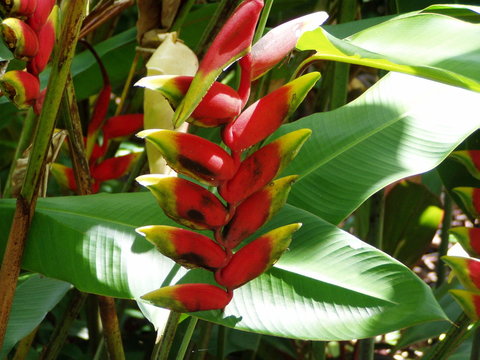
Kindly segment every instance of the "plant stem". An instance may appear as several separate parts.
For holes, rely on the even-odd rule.
[[[208,352],[208,346],[211,336],[212,329],[213,325],[211,322],[205,321],[201,321],[201,326],[200,333],[203,334],[199,344],[198,349],[197,355],[194,360],[203,360],[207,354]]]
[[[472,344],[470,356],[470,360],[480,360],[480,329],[478,326],[473,332],[472,340]]]
[[[187,349],[194,331],[198,321],[198,318],[194,317],[190,317],[189,324],[186,331],[179,349],[177,355],[176,360],[183,360]]]
[[[314,360],[325,360],[326,358],[326,348],[327,342],[323,341],[314,341],[312,344],[312,355],[311,359]]]
[[[126,80],[123,88],[119,104],[118,105],[115,112],[115,116],[117,116],[121,114],[124,109],[125,100],[128,94],[128,92],[131,87],[131,83],[137,67],[139,58],[140,58],[139,52],[137,51],[133,60]]]
[[[147,154],[145,148],[136,162],[135,162],[134,166],[130,172],[127,181],[123,184],[121,192],[127,192],[131,191],[133,185],[136,177],[139,176],[147,162]]]
[[[71,326],[73,322],[77,317],[88,295],[79,291],[74,288],[71,300],[68,306],[50,339],[48,347],[44,349],[40,357],[41,360],[52,360],[56,359],[63,345],[68,334],[68,331]]]
[[[0,288],[3,292],[0,296],[0,348],[3,343],[16,285],[20,270],[21,262],[29,228],[32,220],[37,198],[40,181],[45,170],[45,165],[58,111],[66,82],[82,22],[85,14],[87,0],[66,1],[64,22],[62,27],[58,50],[53,59],[48,87],[33,144],[22,189],[17,200],[17,204],[0,272]]]
[[[171,32],[175,32],[175,31],[179,33],[181,28],[187,17],[191,9],[195,2],[195,0],[187,0],[182,7],[172,26],[169,31]]]
[[[151,360],[167,360],[173,342],[180,317],[181,313],[175,311],[171,311],[164,329],[159,329],[157,333],[157,339],[152,353]]]
[[[125,358],[119,326],[118,319],[116,312],[114,299],[110,297],[98,296],[99,305],[101,320],[102,318],[103,331],[105,338],[109,355],[111,360],[124,360]]]
[[[449,242],[449,230],[451,226],[452,210],[452,199],[445,190],[444,195],[444,216],[442,222],[441,236],[441,240],[438,251],[438,258],[436,271],[437,275],[437,279],[436,288],[440,287],[445,281],[445,263],[439,259],[447,254]]]
[[[217,349],[217,360],[223,360],[225,357],[225,346],[226,342],[227,328],[223,326],[219,325],[218,324],[218,328]]]
[[[34,330],[20,341],[17,346],[15,354],[12,360],[23,360],[27,359],[28,354],[34,339],[36,335],[39,328],[39,326],[37,326]]]
[[[270,12],[271,8],[273,4],[273,0],[265,0],[264,6],[259,20],[258,23],[256,31],[254,36],[253,43],[255,43],[263,36],[266,25]]]
[[[27,113],[26,117],[25,117],[22,130],[15,153],[12,162],[6,182],[3,194],[3,198],[8,198],[12,196],[12,180],[13,174],[17,166],[17,160],[20,158],[31,142],[32,136],[37,123],[37,117],[34,112],[32,108],[30,108]]]
[[[350,65],[345,63],[338,63],[338,62],[333,65],[333,80],[331,83],[331,90],[330,111],[346,104],[347,100],[347,91],[349,79]],[[357,6],[357,0],[345,0],[340,2],[339,23],[343,23],[351,21],[355,19]]]
[[[446,334],[444,340],[440,341],[431,348],[421,359],[424,360],[444,360],[448,359],[451,354],[460,344],[464,340],[464,336],[466,333],[471,322],[470,318],[466,314],[462,312],[455,322],[450,328]]]
[[[368,339],[363,339],[359,340],[359,360],[373,360],[374,358],[374,338],[366,338]]]
[[[213,35],[215,35],[222,26],[224,22],[228,18],[230,14],[236,6],[237,2],[236,0],[221,0],[219,3],[217,8],[210,21],[206,27],[199,42],[194,50],[197,54],[200,59],[207,49]]]

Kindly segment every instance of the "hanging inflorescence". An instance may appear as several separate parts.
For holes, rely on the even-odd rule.
[[[183,284],[164,287],[142,296],[145,301],[180,312],[189,312],[224,308],[232,298],[234,290],[265,272],[276,262],[289,246],[293,234],[302,225],[297,222],[269,231],[236,251],[243,241],[265,224],[285,203],[291,187],[298,176],[292,175],[274,180],[294,158],[311,133],[310,129],[301,129],[284,135],[246,156],[246,150],[259,145],[281,125],[296,109],[321,75],[315,72],[299,77],[267,95],[244,109],[249,98],[251,81],[263,75],[292,50],[300,33],[326,19],[324,13],[318,13],[283,24],[259,40],[251,50],[251,45],[257,21],[263,6],[262,0],[245,0],[235,11],[216,37],[201,63],[196,77],[180,76],[157,76],[142,79],[138,85],[161,91],[176,109],[173,123],[177,127],[185,121],[204,127],[223,126],[222,139],[230,151],[225,151],[222,147],[199,136],[167,130],[146,130],[137,134],[155,145],[174,170],[196,181],[154,174],[141,176],[136,180],[151,191],[168,217],[193,230],[212,230],[214,240],[191,230],[168,226],[155,225],[138,228],[137,232],[145,236],[161,253],[188,268],[200,267],[213,272],[217,285],[203,284]],[[222,71],[237,59],[241,69],[241,80],[237,91],[215,81]],[[222,199],[197,183],[216,188]]]
[[[46,67],[55,44],[58,19],[58,8],[55,4],[55,0],[0,0],[0,11],[5,18],[1,23],[0,27],[1,35],[15,58],[26,62],[26,70],[10,70],[0,77],[0,87],[2,94],[7,96],[18,108],[23,109],[34,106],[37,113],[41,110],[41,101],[40,84],[38,76]]]

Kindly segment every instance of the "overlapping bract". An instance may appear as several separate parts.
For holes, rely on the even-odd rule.
[[[22,71],[16,70],[7,71],[0,79],[0,89],[18,108],[23,109],[33,106],[37,114],[41,109],[41,94],[39,90],[39,83],[38,76],[45,68],[49,60],[55,44],[59,12],[54,0],[11,0],[0,2],[0,10],[5,17],[0,26],[2,36],[15,58],[26,61],[26,69]]]
[[[245,0],[226,23],[206,54],[195,77],[156,76],[140,80],[137,85],[160,91],[176,109],[174,122],[176,127],[185,120],[203,126],[224,126],[222,138],[229,151],[199,136],[167,130],[146,130],[138,134],[156,147],[175,171],[210,186],[216,186],[221,199],[205,188],[186,179],[152,174],[139,177],[137,181],[151,190],[165,214],[177,222],[192,229],[212,230],[212,238],[175,227],[155,225],[140,228],[136,231],[143,235],[163,254],[185,267],[200,267],[213,272],[218,286],[203,284],[182,284],[164,287],[142,296],[143,300],[158,306],[189,312],[224,308],[231,299],[235,289],[259,276],[270,268],[288,248],[294,233],[302,224],[294,223],[280,227],[260,236],[234,253],[244,240],[258,231],[285,203],[296,175],[275,179],[295,157],[312,132],[308,129],[301,129],[284,135],[246,156],[245,150],[261,143],[290,117],[320,77],[320,73],[310,73],[288,83],[255,102],[242,112],[250,93],[250,81],[259,71],[266,72],[293,49],[298,33],[284,30],[304,30],[310,20],[298,20],[271,34],[262,46],[267,46],[269,42],[287,41],[276,54],[273,46],[268,48],[269,54],[277,55],[270,61],[257,51],[254,57],[249,52],[256,22],[263,4],[262,0]],[[224,68],[240,57],[241,81],[237,91],[215,81]]]
[[[448,256],[443,256],[442,260],[452,269],[452,273],[457,277],[465,289],[454,289],[449,291],[454,298],[460,305],[468,316],[474,321],[480,321],[480,228],[455,227],[450,229],[450,233],[455,237],[470,257]],[[480,218],[480,188],[468,187],[456,187],[453,190],[459,197],[469,218],[473,220]],[[451,153],[451,157],[461,162],[473,177],[480,178],[480,151],[476,150],[462,150]]]

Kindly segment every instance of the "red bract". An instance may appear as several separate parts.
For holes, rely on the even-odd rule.
[[[39,32],[47,21],[55,4],[55,0],[39,0],[35,9],[32,15],[28,18],[27,22],[34,31]]]
[[[260,229],[286,202],[291,186],[298,176],[292,175],[271,182],[291,162],[311,133],[310,129],[301,129],[284,135],[256,151],[242,161],[244,150],[259,143],[278,129],[295,110],[319,78],[319,73],[311,73],[296,79],[257,101],[240,114],[248,100],[253,70],[268,69],[272,64],[265,65],[257,53],[256,66],[254,57],[248,52],[255,27],[263,2],[259,0],[245,0],[222,29],[205,56],[195,77],[159,76],[142,79],[138,84],[161,92],[176,109],[174,125],[178,126],[185,120],[201,126],[217,126],[226,124],[222,137],[230,152],[210,141],[195,135],[160,129],[146,130],[137,134],[158,148],[168,164],[177,172],[217,188],[224,201],[205,188],[183,178],[147,174],[136,179],[151,191],[166,215],[177,222],[194,229],[208,229],[212,231],[214,240],[191,231],[167,226],[147,226],[136,230],[143,235],[163,254],[185,267],[202,267],[214,272],[216,282],[228,291],[206,284],[185,284],[161,288],[142,297],[147,302],[177,311],[197,311],[224,308],[229,302],[235,289],[259,276],[270,268],[289,246],[293,234],[302,224],[289,224],[266,233],[234,253],[234,249],[245,239]],[[238,92],[215,81],[221,70],[240,57],[241,76]],[[303,30],[305,23],[301,22],[286,26],[279,33],[288,37],[287,44],[277,44],[279,50],[275,62],[285,55],[285,48],[291,49],[296,35],[287,31]]]
[[[24,60],[29,60],[35,56],[39,49],[39,44],[37,34],[23,21],[17,18],[7,18],[2,21],[1,26],[2,35],[6,43],[17,59]]]
[[[263,6],[263,0],[247,0],[242,2],[225,24],[217,35],[209,49],[200,63],[199,68],[185,97],[176,110],[173,121],[175,126],[179,126],[188,119],[214,81],[225,68],[248,52],[252,41],[257,21]]]
[[[51,13],[48,19],[44,25],[37,32],[38,39],[41,46],[39,46],[39,50],[35,57],[27,64],[27,69],[31,74],[37,75],[44,70],[50,58],[50,56],[55,45],[56,35],[56,30],[58,14],[58,7],[55,7]]]
[[[24,109],[28,108],[34,104],[40,93],[40,86],[38,78],[25,71],[14,70],[6,72],[0,79],[0,88],[5,96],[6,95],[19,109]]]
[[[37,0],[0,0],[0,11],[6,16],[16,17],[24,19],[30,17],[34,12],[37,6]]]

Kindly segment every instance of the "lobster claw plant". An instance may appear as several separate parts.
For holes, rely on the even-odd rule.
[[[223,201],[207,189],[187,179],[157,175],[140,176],[137,181],[151,190],[165,214],[177,222],[192,229],[213,231],[213,239],[186,229],[154,225],[138,228],[137,232],[145,236],[161,253],[188,268],[199,267],[213,272],[217,285],[205,284],[182,284],[164,287],[144,295],[142,299],[155,305],[181,312],[201,311],[224,308],[231,300],[235,289],[257,277],[270,268],[288,248],[293,234],[302,225],[298,223],[279,227],[257,238],[234,253],[235,248],[267,222],[285,203],[296,176],[289,176],[272,181],[296,155],[311,133],[310,129],[302,129],[286,134],[244,158],[245,151],[266,139],[293,113],[319,78],[319,73],[310,73],[290,82],[257,101],[241,112],[248,97],[252,71],[256,60],[249,53],[257,19],[263,4],[261,0],[247,0],[240,5],[222,29],[203,59],[195,77],[156,77],[143,79],[137,84],[161,91],[177,107],[176,126],[187,119],[200,126],[224,126],[222,137],[230,152],[199,136],[166,130],[146,130],[137,134],[156,146],[171,167],[176,171],[206,185],[217,187]],[[242,80],[238,92],[215,81],[223,68],[242,56]],[[242,36],[238,36],[238,29],[242,30]]]

